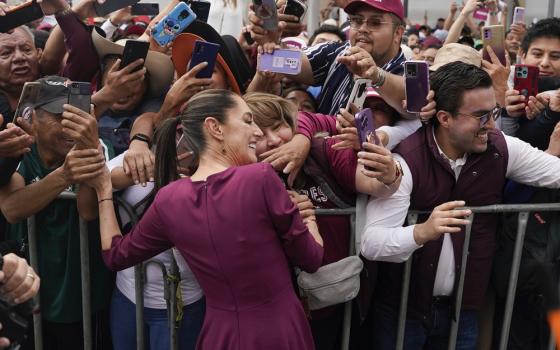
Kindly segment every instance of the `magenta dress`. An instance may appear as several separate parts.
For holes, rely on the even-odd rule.
[[[198,280],[206,295],[206,314],[202,330],[198,340],[197,349],[220,350],[234,349],[245,350],[314,349],[313,340],[304,311],[294,291],[289,262],[308,272],[315,272],[322,262],[323,250],[315,241],[302,220],[296,207],[291,201],[280,179],[270,165],[261,163],[229,169],[209,177],[206,181],[193,182],[189,179],[178,180],[160,190],[153,203],[137,226],[128,235],[114,237],[111,249],[102,253],[108,268],[119,270],[132,266],[174,246],[178,248]]]

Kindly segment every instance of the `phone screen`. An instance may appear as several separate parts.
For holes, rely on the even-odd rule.
[[[34,21],[43,17],[43,13],[41,8],[39,4],[35,2],[27,2],[6,12],[5,16],[0,17],[0,32],[5,33],[24,24]]]

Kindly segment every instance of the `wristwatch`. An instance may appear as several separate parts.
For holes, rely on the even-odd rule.
[[[131,142],[135,140],[138,140],[144,142],[146,142],[148,145],[148,147],[151,147],[151,142],[150,138],[146,135],[141,133],[137,133],[130,139],[130,143]]]

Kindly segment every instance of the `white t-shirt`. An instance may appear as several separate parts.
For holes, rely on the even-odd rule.
[[[146,280],[144,284],[144,306],[149,308],[158,309],[166,309],[167,307],[164,297],[164,282],[161,265],[152,262],[160,262],[169,271],[173,255],[175,255],[181,278],[180,285],[182,292],[183,304],[188,305],[197,301],[203,296],[203,292],[189,267],[181,255],[173,249],[169,249],[143,263],[148,263],[146,270]],[[128,299],[134,303],[136,302],[135,293],[135,288],[134,267],[117,272],[116,283],[117,287]],[[120,197],[131,205],[137,204],[151,192],[154,186],[153,182],[149,182],[145,188],[140,185],[134,185],[124,190]],[[119,167],[123,167],[123,163],[126,152],[109,161],[107,165],[110,172]],[[120,207],[119,212],[123,225],[130,222],[130,216]],[[137,211],[142,213],[143,208]]]

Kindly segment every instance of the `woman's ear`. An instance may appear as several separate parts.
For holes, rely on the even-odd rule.
[[[207,117],[204,122],[204,125],[210,137],[215,139],[219,141],[223,141],[224,139],[223,131],[223,127],[221,123],[216,119],[213,117]]]

